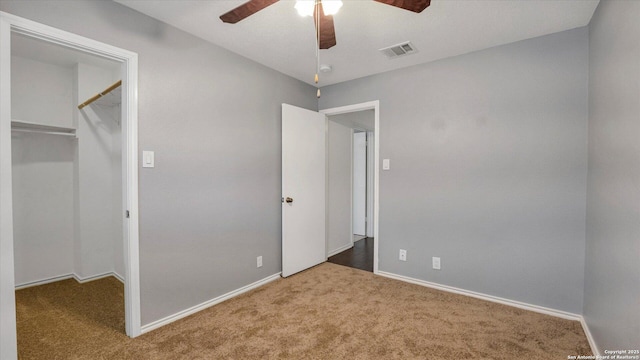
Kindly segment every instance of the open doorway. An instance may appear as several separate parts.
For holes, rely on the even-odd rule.
[[[354,242],[366,238],[373,238],[373,218],[374,188],[373,184],[374,178],[374,129],[374,116],[373,111],[362,111],[345,115],[356,115],[362,118],[362,125],[367,125],[358,128],[354,127],[352,164],[353,172],[352,190],[353,198],[353,230]]]
[[[377,102],[374,102],[321,111],[327,115],[327,253],[328,261],[368,271],[377,271],[375,230],[377,216],[375,211],[376,185],[376,146]]]
[[[82,282],[113,276],[107,289],[120,282],[120,297],[124,299],[120,313],[123,332],[132,337],[140,334],[140,311],[138,265],[137,164],[137,58],[136,54],[9,14],[0,13],[0,55],[2,59],[0,70],[0,167],[2,175],[0,190],[2,201],[0,243],[3,255],[0,280],[3,319],[0,333],[2,340],[0,358],[17,358],[16,318],[6,314],[16,314],[15,291],[63,281]]]

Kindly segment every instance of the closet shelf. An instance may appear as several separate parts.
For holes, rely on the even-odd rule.
[[[55,126],[51,125],[29,122],[15,119],[11,121],[11,127],[12,131],[29,132],[33,132],[51,134],[55,135],[76,136],[76,130],[75,128]]]
[[[77,106],[79,110],[95,102],[98,105],[109,106],[113,106],[121,104],[121,87],[122,81],[120,80],[115,83],[107,88],[103,91],[90,98],[83,103]]]

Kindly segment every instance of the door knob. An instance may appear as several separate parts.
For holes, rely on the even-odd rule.
[[[287,202],[285,203],[292,203],[293,201],[294,200],[290,197],[287,197],[285,201]]]

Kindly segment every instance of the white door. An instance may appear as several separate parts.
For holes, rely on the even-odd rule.
[[[367,183],[366,146],[366,132],[354,133],[353,150],[353,233],[356,235],[365,235],[366,233],[365,227],[366,217],[366,187]]]
[[[282,104],[282,262],[282,276],[286,277],[326,261],[325,228],[325,150],[326,122],[325,115],[312,111],[285,104]]]

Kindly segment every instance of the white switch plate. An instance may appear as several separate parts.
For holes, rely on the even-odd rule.
[[[440,257],[432,257],[432,268],[438,270],[442,269],[441,268],[441,264]]]
[[[390,168],[390,159],[383,159],[383,165],[382,163],[383,170],[389,170]]]
[[[142,167],[145,168],[154,168],[154,152],[152,151],[143,151],[142,158],[142,163],[143,161]]]
[[[263,263],[262,260],[262,256],[258,256],[257,259],[257,268],[258,268],[262,267]]]
[[[403,249],[400,249],[399,252],[399,260],[402,261],[407,261],[407,251]]]

